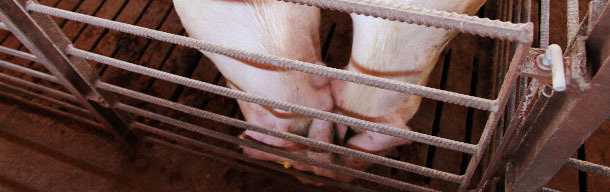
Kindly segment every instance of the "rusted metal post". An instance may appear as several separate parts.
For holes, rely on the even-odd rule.
[[[128,125],[130,118],[124,114],[119,114],[118,111],[110,107],[116,99],[112,94],[96,89],[91,85],[95,82],[99,81],[99,77],[86,61],[82,59],[74,57],[70,58],[64,54],[65,48],[71,44],[71,43],[54,21],[48,16],[40,14],[30,14],[24,9],[25,3],[34,3],[26,0],[2,0],[0,3],[0,18],[6,26],[38,59],[58,80],[64,87],[70,91],[86,109],[88,109],[93,116],[106,127],[110,129],[118,140],[128,144],[134,144],[136,141],[136,136],[130,129]]]
[[[496,101],[497,107],[495,111],[490,114],[480,139],[477,145],[477,152],[472,157],[468,165],[466,172],[463,176],[464,178],[461,183],[458,191],[465,191],[469,185],[472,178],[482,157],[492,138],[493,133],[506,107],[510,94],[514,89],[516,85],[516,81],[518,77],[518,71],[523,63],[525,62],[528,51],[531,47],[531,43],[520,43],[510,64],[510,66],[499,93],[499,97]]]
[[[591,80],[585,84],[574,84],[565,92],[555,92],[548,102],[528,133],[523,139],[509,163],[507,191],[534,191],[539,189],[550,180],[553,176],[568,160],[586,140],[601,124],[610,113],[610,99],[607,95],[610,91],[610,7],[606,5],[598,21],[589,35],[586,44],[588,64],[593,67],[593,74]]]

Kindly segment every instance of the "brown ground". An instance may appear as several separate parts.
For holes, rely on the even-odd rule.
[[[121,145],[109,135],[97,127],[27,105],[5,97],[0,97],[0,148],[0,191],[284,191],[288,190],[309,191],[316,191],[324,188],[308,187],[289,177],[282,181],[276,181],[258,172],[247,172],[220,162],[187,153],[181,153],[167,147],[156,145],[139,145],[131,149]]]

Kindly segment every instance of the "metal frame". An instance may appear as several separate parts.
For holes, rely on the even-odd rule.
[[[37,14],[29,14],[24,8],[25,3],[31,1],[21,0],[5,0],[0,2],[0,19],[3,23],[36,57],[38,61],[42,64],[58,79],[59,83],[71,92],[79,101],[84,107],[88,109],[95,118],[107,127],[116,130],[112,133],[121,141],[127,144],[135,144],[137,139],[135,135],[128,126],[129,118],[119,114],[117,110],[107,107],[116,100],[112,95],[101,93],[92,86],[92,82],[98,81],[99,77],[93,71],[85,60],[77,58],[69,59],[62,50],[71,44],[71,43],[51,18],[45,15]]]
[[[523,69],[524,64],[531,62],[531,46],[533,35],[533,25],[494,21],[452,13],[388,4],[375,4],[369,1],[325,0],[281,0],[283,1],[354,13],[370,15],[386,19],[460,31],[477,35],[508,40],[519,41],[497,98],[490,100],[360,74],[267,55],[256,54],[233,48],[202,42],[194,39],[44,6],[28,0],[0,0],[0,29],[8,29],[16,35],[34,55],[0,47],[1,52],[40,62],[51,72],[53,76],[5,62],[0,66],[58,83],[66,87],[74,96],[67,96],[65,92],[47,90],[43,86],[29,85],[34,89],[46,90],[51,95],[72,101],[78,101],[87,111],[78,106],[74,106],[75,111],[81,109],[94,117],[125,143],[133,143],[137,141],[131,128],[142,130],[167,139],[184,141],[193,145],[207,148],[211,146],[188,138],[163,131],[132,120],[125,112],[158,120],[188,130],[264,151],[375,182],[407,190],[430,191],[434,190],[344,167],[294,155],[268,146],[226,135],[148,111],[136,108],[117,102],[114,94],[120,94],[238,127],[272,135],[324,150],[353,157],[439,179],[460,183],[459,191],[466,190],[491,141],[498,122],[504,115],[505,110],[515,88],[518,77],[526,74]],[[485,110],[491,112],[479,142],[475,145],[409,131],[402,130],[362,120],[277,101],[139,66],[74,48],[54,22],[47,15],[60,17],[150,38],[284,68],[343,80]],[[360,127],[380,133],[394,135],[419,142],[473,155],[464,175],[457,175],[370,154],[335,145],[322,143],[293,134],[281,132],[175,103],[101,82],[87,62],[82,57],[122,69],[233,98],[294,112],[303,115]],[[511,169],[523,174],[510,178],[513,189],[521,189],[532,175],[526,175],[540,169],[528,161],[539,163],[542,157],[560,157],[566,151],[546,154],[540,153],[525,154],[522,144],[504,143],[526,134],[518,129],[524,125],[545,123],[524,114],[529,105],[539,110],[542,115],[557,115],[549,109],[564,110],[560,113],[580,113],[583,109],[568,108],[573,104],[591,105],[590,99],[600,99],[599,90],[607,89],[610,67],[604,63],[588,88],[576,87],[566,93],[557,93],[547,102],[543,96],[532,104],[532,100],[542,84],[536,84],[517,109],[516,115],[512,115],[512,103],[507,116],[519,119],[511,121],[504,138],[492,161],[481,182],[487,182],[505,151],[521,153],[528,156],[514,163]],[[545,147],[559,146],[549,138],[535,138],[528,134],[524,142],[545,142]],[[569,135],[567,129],[556,129],[548,128],[543,135],[558,137]],[[367,190],[313,176],[309,177],[325,181],[335,186],[353,190]],[[575,49],[582,49],[584,45],[583,39],[576,39],[580,44]],[[608,46],[603,44],[589,48],[600,50]],[[571,123],[559,118],[561,127]],[[18,81],[0,73],[4,79]],[[585,56],[580,55],[572,57],[574,61]],[[485,185],[480,183],[478,190],[484,189]],[[592,34],[600,33],[599,26]],[[597,87],[597,82],[606,84]],[[56,100],[56,104],[61,105],[62,101]],[[28,90],[17,90],[26,94]],[[581,140],[590,135],[583,134]],[[556,124],[544,125],[551,128]],[[238,158],[234,154],[226,156]],[[550,171],[542,174],[552,175]],[[574,17],[569,20],[574,24]],[[565,100],[573,98],[581,100]],[[571,71],[578,72],[578,68]]]
[[[587,38],[580,36],[574,40],[574,46],[567,53],[573,55],[583,54],[587,51],[589,66],[599,66],[598,70],[586,84],[573,83],[573,88],[565,92],[555,92],[549,99],[529,131],[511,155],[516,158],[509,160],[507,187],[510,191],[533,191],[542,187],[565,164],[576,151],[610,114],[610,101],[606,95],[610,90],[610,50],[610,39],[608,35],[610,31],[610,5],[606,4],[604,11],[600,14],[598,22],[589,24],[593,27]],[[580,63],[572,63],[573,76],[583,76],[587,73],[577,73],[586,66],[583,59]],[[575,165],[572,160],[569,165]],[[584,55],[579,58],[585,59]]]

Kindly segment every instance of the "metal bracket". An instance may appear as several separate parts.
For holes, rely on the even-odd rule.
[[[565,57],[561,56],[561,49],[556,45],[552,45],[546,50],[535,48],[530,49],[525,64],[521,68],[520,75],[536,79],[546,85],[553,88],[554,91],[561,91],[565,90],[566,86],[570,84],[570,75],[566,75],[571,73],[571,69],[573,58],[569,56]]]

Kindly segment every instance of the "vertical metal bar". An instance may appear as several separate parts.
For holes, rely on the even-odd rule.
[[[24,0],[2,0],[0,3],[0,18],[10,30],[39,60],[52,74],[58,78],[59,82],[75,96],[85,108],[89,110],[94,117],[111,130],[115,130],[113,133],[119,140],[127,144],[134,144],[136,141],[136,136],[130,129],[127,123],[130,119],[109,106],[115,101],[114,95],[107,93],[102,93],[91,86],[92,82],[98,81],[99,78],[84,59],[73,58],[69,59],[62,51],[71,43],[51,18],[45,15],[39,14],[30,14],[24,9],[25,3],[33,3],[32,1]]]
[[[541,18],[540,25],[540,49],[544,49],[548,48],[549,44],[549,32],[550,28],[549,24],[550,20],[550,0],[543,0],[541,1],[540,14]]]
[[[567,0],[567,44],[565,45],[570,45],[578,33],[580,27],[579,22],[579,4],[578,0]]]
[[[492,159],[490,162],[490,164],[484,172],[483,176],[477,187],[477,191],[483,191],[488,183],[491,179],[501,161],[504,156],[509,143],[521,127],[519,127],[520,124],[533,104],[536,96],[541,85],[538,81],[534,79],[530,85],[528,94],[523,98],[519,105],[517,109],[517,115],[510,122],[510,124],[506,131],[505,136],[500,143],[500,144],[494,152]]]
[[[481,137],[477,146],[477,152],[472,157],[460,186],[459,191],[465,191],[468,186],[485,151],[491,140],[494,131],[504,111],[512,90],[513,90],[516,85],[516,81],[518,77],[518,70],[520,66],[525,60],[532,43],[520,43],[517,48],[509,67],[509,69],[500,90],[498,99],[495,101],[498,109],[491,113],[485,127]]]
[[[570,157],[600,125],[610,113],[610,97],[606,96],[610,89],[610,50],[610,31],[608,27],[610,23],[610,9],[607,4],[605,9],[597,24],[590,33],[585,46],[589,52],[587,59],[591,65],[599,67],[592,79],[583,87],[572,87],[564,92],[555,92],[548,102],[540,116],[528,134],[524,137],[515,154],[518,158],[512,159],[510,171],[513,182],[506,184],[514,191],[533,191],[539,189],[552,178],[555,173],[567,162]]]

